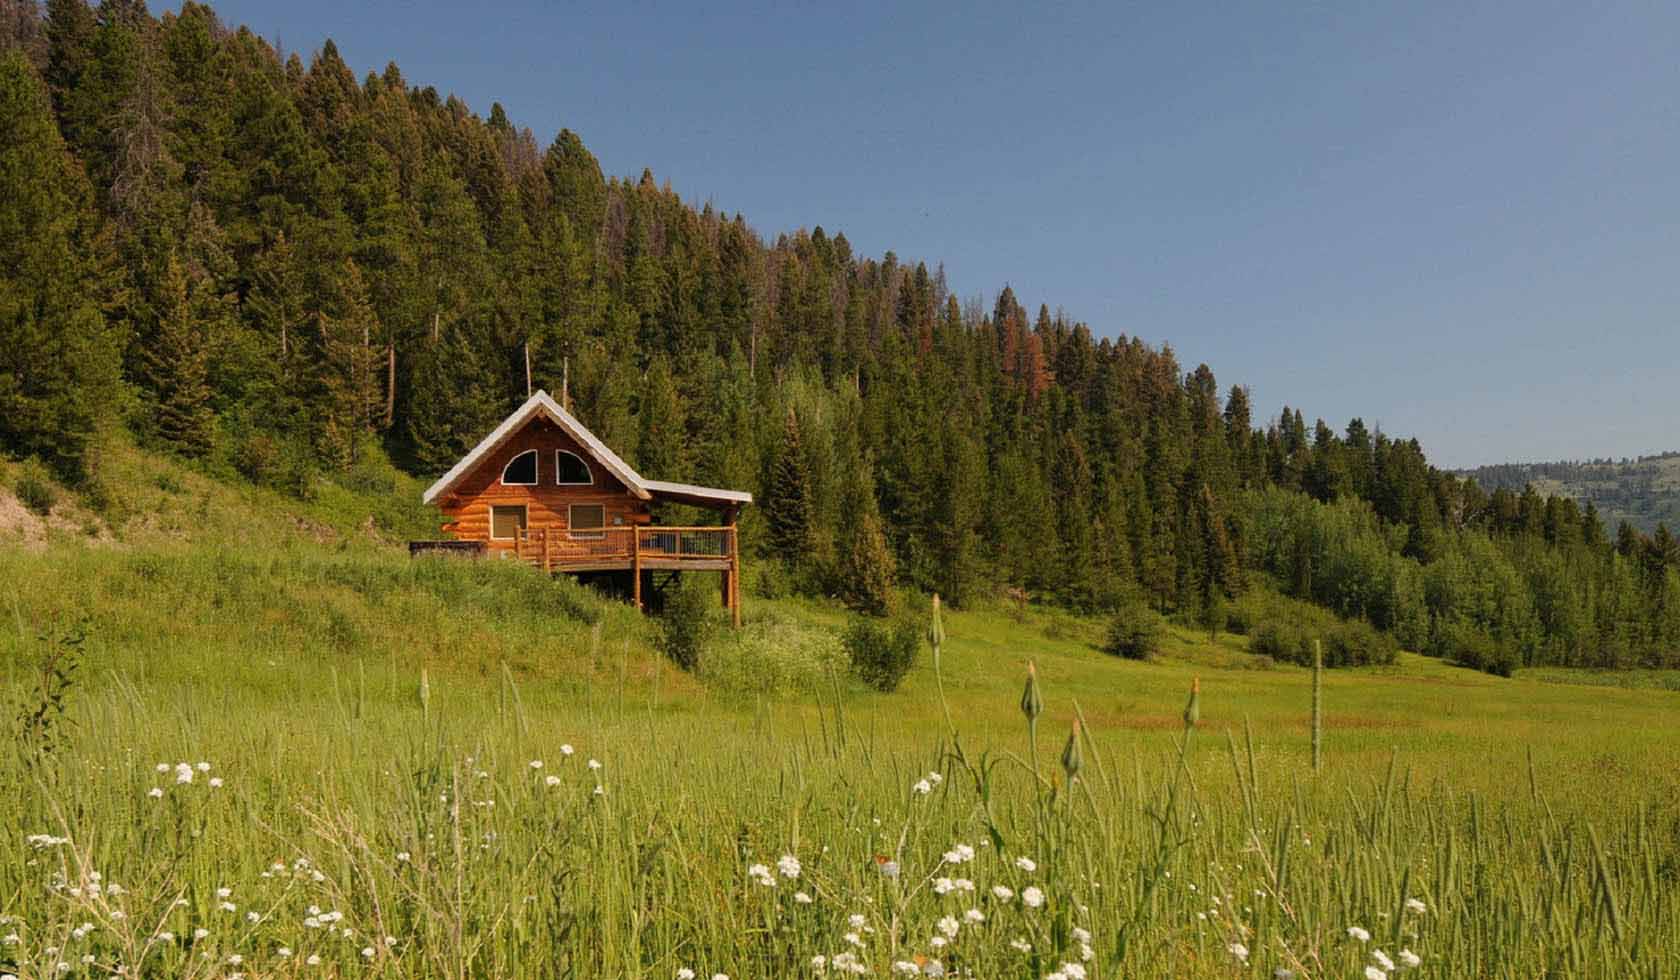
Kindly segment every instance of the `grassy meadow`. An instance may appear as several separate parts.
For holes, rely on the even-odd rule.
[[[1310,671],[1249,655],[1244,637],[1170,630],[1163,655],[1145,664],[1100,654],[1102,623],[1050,610],[1001,606],[948,613],[937,668],[927,648],[898,692],[878,695],[848,677],[838,634],[847,617],[830,603],[748,598],[746,628],[711,647],[697,677],[658,656],[654,624],[585,590],[504,564],[409,560],[397,543],[427,530],[412,486],[325,488],[307,505],[123,451],[110,461],[106,484],[123,488],[97,509],[67,498],[38,540],[0,537],[0,675],[10,750],[0,762],[0,973],[17,976],[326,977],[706,977],[868,976],[1080,977],[1671,976],[1680,970],[1680,710],[1673,677],[1534,671],[1504,680],[1404,653],[1395,667],[1326,671],[1323,769],[1311,767]],[[1043,710],[1030,728],[1022,707],[1027,662],[1035,663]],[[1195,725],[1185,724],[1188,695],[1199,680]]]

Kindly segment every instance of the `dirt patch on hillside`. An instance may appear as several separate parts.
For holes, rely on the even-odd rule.
[[[55,507],[45,518],[25,507],[17,497],[8,491],[0,490],[0,542],[18,545],[28,552],[38,552],[45,549],[51,531],[79,531],[81,527],[63,515],[60,508]]]

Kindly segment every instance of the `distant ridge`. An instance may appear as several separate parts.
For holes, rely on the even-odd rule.
[[[1662,523],[1672,530],[1680,528],[1680,450],[1630,459],[1497,464],[1459,471],[1460,475],[1474,479],[1489,493],[1501,488],[1519,492],[1529,484],[1541,495],[1564,495],[1595,506],[1611,532],[1623,520],[1649,535]]]

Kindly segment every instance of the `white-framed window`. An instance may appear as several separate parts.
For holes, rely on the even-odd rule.
[[[586,462],[576,454],[563,449],[556,451],[556,485],[593,485],[592,473]]]
[[[575,540],[599,540],[604,538],[605,518],[605,509],[603,504],[573,504],[568,507],[568,525],[569,537]]]
[[[533,449],[520,453],[509,460],[502,472],[501,483],[506,486],[535,486],[538,481],[538,451]]]
[[[490,510],[490,535],[493,540],[516,540],[520,532],[526,530],[528,515],[527,507],[523,505],[491,505]]]

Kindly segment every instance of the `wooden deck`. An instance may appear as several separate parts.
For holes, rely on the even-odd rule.
[[[521,560],[546,572],[631,571],[633,598],[638,609],[642,608],[642,571],[710,571],[722,574],[722,599],[737,627],[740,623],[738,534],[735,525],[701,527],[670,527],[648,526],[612,527],[586,531],[544,527],[521,530],[514,551]]]
[[[486,557],[494,553],[511,555],[546,573],[625,571],[631,572],[633,599],[638,609],[642,608],[642,573],[647,571],[716,572],[722,576],[722,599],[736,626],[740,625],[738,528],[731,526],[687,527],[631,526],[572,531],[558,526],[521,529],[512,547],[493,548],[483,541],[410,541],[410,555],[439,554]]]

